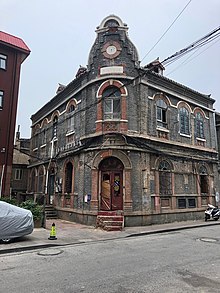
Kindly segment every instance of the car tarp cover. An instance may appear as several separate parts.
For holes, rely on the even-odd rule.
[[[31,211],[12,205],[2,201],[0,201],[0,239],[9,238],[9,239],[23,236],[32,233],[34,227],[33,224],[33,217]]]

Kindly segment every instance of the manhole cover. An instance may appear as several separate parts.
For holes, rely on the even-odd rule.
[[[39,252],[38,251],[38,255],[45,256],[51,256],[58,255],[62,253],[63,253],[63,251],[58,249],[47,249],[43,250]]]
[[[219,240],[212,238],[201,238],[198,240],[205,242],[209,242],[214,243],[212,242],[216,242]]]

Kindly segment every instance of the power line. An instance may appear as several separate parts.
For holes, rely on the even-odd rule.
[[[146,54],[141,61],[142,62],[149,54],[156,46],[161,40],[170,29],[174,24],[177,20],[187,7],[190,3],[193,0],[190,0],[185,6],[182,10],[174,20],[171,24],[166,30],[155,44]]]
[[[199,48],[193,53],[185,60],[178,66],[175,68],[165,76],[168,76],[177,70],[182,66],[186,65],[187,64],[193,60],[207,50],[215,44],[220,41],[220,39],[219,39],[212,44],[206,48],[198,54],[192,58],[191,57],[201,48]]]
[[[220,36],[220,27],[218,27],[203,37],[198,40],[194,42],[188,46],[186,48],[182,49],[169,57],[165,59],[161,62],[164,66],[168,66],[169,65],[191,51],[206,45]]]

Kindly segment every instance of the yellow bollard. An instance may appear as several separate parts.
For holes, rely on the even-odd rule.
[[[50,237],[47,239],[52,240],[57,240],[56,234],[56,230],[55,223],[53,223],[51,228]]]

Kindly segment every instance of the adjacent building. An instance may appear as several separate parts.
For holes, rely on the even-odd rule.
[[[27,194],[28,180],[28,170],[29,162],[30,156],[29,158],[30,148],[30,139],[22,138],[21,139],[20,134],[19,127],[16,135],[13,153],[12,175],[11,180],[11,196],[19,202],[26,199]]]
[[[16,117],[17,109],[20,74],[21,65],[30,53],[29,49],[22,39],[11,35],[4,32],[0,31],[0,196],[9,196],[10,192],[10,185],[12,170],[12,163],[14,140]]]
[[[55,96],[32,116],[31,157],[29,185],[29,191],[40,195],[46,193],[47,203],[55,206],[61,218],[88,224],[103,224],[106,217],[121,216],[125,226],[143,225],[200,218],[203,217],[204,209],[209,202],[215,204],[215,194],[217,190],[218,158],[213,104],[214,100],[210,96],[196,91],[163,76],[164,68],[158,59],[142,68],[137,49],[128,36],[128,27],[118,16],[110,15],[103,20],[96,30],[97,36],[90,50],[87,67],[80,67],[74,79],[67,86],[59,85]]]

